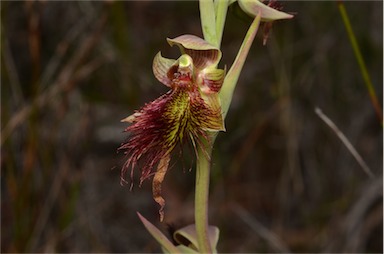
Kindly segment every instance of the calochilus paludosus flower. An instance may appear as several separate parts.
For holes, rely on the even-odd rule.
[[[161,185],[170,164],[171,154],[177,145],[189,141],[197,152],[197,146],[204,147],[204,143],[209,141],[208,132],[225,130],[218,93],[224,80],[225,70],[216,68],[221,58],[221,51],[202,39],[192,35],[183,35],[176,38],[167,40],[171,46],[175,45],[179,47],[181,55],[177,60],[164,58],[160,52],[155,56],[153,63],[153,72],[158,81],[170,88],[168,92],[146,105],[121,121],[131,124],[124,130],[130,134],[127,141],[120,146],[119,150],[124,151],[127,159],[121,172],[121,180],[126,183],[125,176],[127,172],[131,168],[131,182],[133,177],[135,168],[141,169],[140,185],[148,178],[153,177],[152,187],[154,200],[160,205],[160,221],[164,218],[164,208],[165,202],[161,194]]]

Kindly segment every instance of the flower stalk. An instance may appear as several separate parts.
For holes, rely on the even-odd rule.
[[[206,145],[206,148],[198,148],[198,153],[196,169],[195,202],[195,224],[197,235],[197,240],[200,252],[205,253],[212,253],[212,251],[208,235],[208,229],[209,225],[208,220],[209,189],[210,179],[210,159],[212,151],[212,145]],[[206,149],[204,153],[202,149]],[[212,143],[214,138],[211,138]]]
[[[222,0],[218,1],[215,1],[215,5],[216,23],[216,29],[217,43],[217,47],[221,48],[220,47],[222,39],[223,32],[226,19],[227,12],[228,8],[228,0]]]
[[[206,253],[212,253],[209,243],[208,230],[209,225],[208,220],[209,188],[211,164],[210,160],[213,146],[217,133],[210,135],[211,139],[210,145],[203,148],[209,156],[204,156],[199,148],[199,155],[197,160],[196,171],[195,207],[195,223],[197,235],[197,239],[200,251]],[[224,80],[223,86],[220,92],[220,97],[222,104],[222,110],[223,118],[224,120],[227,113],[232,99],[232,95],[236,85],[245,61],[253,41],[257,33],[261,18],[261,13],[259,12],[249,29],[242,44],[238,54],[232,66]],[[221,11],[214,16],[219,17],[219,25],[213,26],[205,23],[206,19],[201,19],[203,31],[209,29],[218,29],[215,31],[207,31],[203,34],[209,37],[204,39],[215,41],[220,45],[225,21],[226,10],[219,3],[217,10]],[[213,34],[220,36],[215,39],[209,38]],[[205,2],[206,5],[210,1],[200,0],[200,7],[202,8],[201,2]],[[205,12],[200,9],[203,17]]]
[[[199,250],[204,253],[212,253],[209,243],[208,234],[208,215],[210,171],[210,167],[211,165],[210,160],[212,149],[217,133],[210,135],[210,145],[205,147],[204,149],[208,157],[199,150],[197,161],[196,172],[195,203],[195,223],[198,239]],[[261,18],[261,14],[259,13],[254,20],[247,33],[237,56],[233,64],[224,81],[223,86],[220,92],[220,96],[222,103],[223,120],[228,112],[229,107],[236,84],[252,43],[258,30]]]
[[[243,67],[251,46],[257,33],[261,21],[271,21],[281,19],[293,18],[293,15],[287,14],[274,9],[258,1],[240,0],[238,1],[243,10],[249,14],[256,17],[249,28],[234,62],[224,80],[223,85],[219,93],[219,97],[221,102],[222,118],[225,120],[239,76]],[[212,149],[214,142],[218,133],[216,132],[209,135],[209,145],[202,149],[200,147],[197,160],[196,171],[195,204],[195,225],[197,234],[198,246],[200,252],[207,253],[212,253],[209,243],[208,232],[209,223],[208,222],[208,207],[211,157]],[[219,48],[221,43],[228,5],[231,2],[227,0],[216,1],[208,0],[200,0],[200,8],[201,24],[205,40]],[[201,151],[205,151],[209,156],[204,156]]]
[[[216,15],[211,15],[215,13],[214,3],[213,0],[199,0],[200,17],[204,39],[209,43],[214,46],[219,47],[219,44],[217,39],[216,26]]]

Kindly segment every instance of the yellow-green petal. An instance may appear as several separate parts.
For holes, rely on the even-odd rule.
[[[193,60],[194,67],[198,69],[203,69],[209,67],[216,67],[220,60],[222,55],[220,50],[216,47],[210,44],[206,41],[196,36],[192,35],[183,35],[173,39],[167,38],[168,43],[172,46],[177,45],[182,53],[183,54],[188,54]]]
[[[277,10],[273,8],[262,3],[261,1],[257,0],[238,0],[239,5],[242,9],[245,12],[249,15],[255,17],[260,11],[261,15],[261,20],[264,21],[271,21],[283,19],[289,19],[293,18],[293,15],[283,12]]]
[[[198,78],[198,84],[202,92],[207,93],[217,93],[219,92],[224,81],[225,76],[226,72],[225,70],[213,68],[206,68],[199,73]]]
[[[201,97],[209,108],[211,112],[216,112],[215,114],[211,115],[208,114],[204,116],[197,116],[194,118],[204,118],[204,121],[200,121],[200,128],[201,128],[207,131],[223,131],[227,130],[225,128],[224,119],[222,115],[221,108],[221,103],[220,98],[218,93],[200,93]]]
[[[171,80],[168,76],[168,72],[172,66],[176,64],[178,60],[170,59],[162,57],[161,52],[158,52],[153,61],[153,67],[152,65],[154,75],[160,82],[169,87],[171,87]]]

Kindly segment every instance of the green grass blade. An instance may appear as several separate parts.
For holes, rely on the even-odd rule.
[[[343,20],[348,35],[357,61],[363,78],[369,94],[372,103],[378,117],[380,121],[381,125],[383,125],[383,119],[381,107],[379,102],[369,74],[363,57],[360,50],[358,43],[352,28],[344,3],[339,0],[338,5],[339,11]]]

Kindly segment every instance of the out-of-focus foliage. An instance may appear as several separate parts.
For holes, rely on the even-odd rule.
[[[165,39],[188,33],[202,37],[197,2],[177,1],[98,2],[86,1],[67,2],[45,1],[1,2],[1,15],[1,252],[159,252],[158,245],[145,230],[136,215],[137,210],[152,221],[157,221],[157,207],[151,196],[151,187],[148,183],[130,193],[129,186],[120,186],[120,169],[124,159],[122,154],[116,154],[116,149],[127,136],[122,131],[127,126],[119,121],[147,102],[168,90],[152,76],[152,59],[159,50],[168,58],[176,58],[178,51],[167,46]],[[285,2],[284,10],[298,13],[293,20],[275,23],[267,45],[263,47],[261,36],[255,41],[243,70],[226,123],[227,132],[219,135],[214,151],[210,205],[210,223],[220,228],[219,252],[382,252],[382,152],[382,128],[377,120],[335,2],[290,2]],[[362,2],[345,2],[350,18],[378,96],[383,94],[382,1]],[[166,231],[193,223],[193,196],[194,174],[188,170],[193,167],[193,152],[186,147],[180,157],[176,157],[163,186],[167,202],[165,219],[169,226],[159,225]],[[251,20],[236,6],[232,6],[228,13],[222,45],[223,57],[220,67],[230,66]],[[369,179],[337,137],[314,113],[314,106],[320,107],[326,115],[334,121],[362,156],[375,175],[375,179]]]

